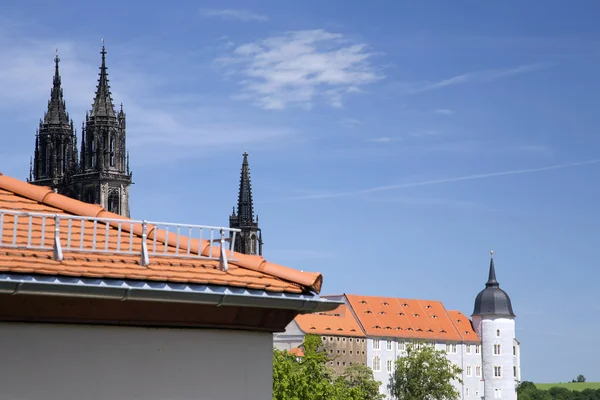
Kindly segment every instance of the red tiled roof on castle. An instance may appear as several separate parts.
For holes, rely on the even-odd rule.
[[[474,331],[468,318],[458,311],[447,311],[441,302],[437,301],[354,295],[346,295],[348,301],[367,336],[433,340],[440,341],[467,341],[478,342],[479,339]]]
[[[82,253],[66,250],[62,261],[55,260],[50,250],[32,248],[27,244],[40,243],[42,237],[48,239],[53,237],[54,223],[52,219],[48,219],[42,232],[42,218],[32,218],[31,235],[26,224],[18,224],[16,229],[13,215],[5,214],[0,234],[5,241],[14,237],[21,248],[0,247],[0,271],[4,272],[115,279],[126,279],[219,285],[263,290],[273,292],[300,293],[310,292],[319,293],[322,285],[322,275],[318,273],[303,272],[266,261],[263,257],[247,255],[226,251],[227,258],[231,259],[228,270],[224,271],[219,268],[219,261],[207,259],[179,257],[175,250],[185,248],[196,254],[208,255],[211,250],[208,240],[189,239],[148,226],[147,241],[156,241],[168,248],[166,256],[154,257],[148,266],[141,265],[139,255],[108,253]],[[81,202],[53,192],[50,188],[34,185],[0,174],[0,210],[43,213],[124,220],[130,219],[106,211],[100,206]],[[135,239],[133,249],[139,253],[141,249],[142,224],[123,224],[118,233],[114,223],[109,223],[109,245],[113,246],[119,241],[129,243],[130,232]],[[106,236],[102,234],[94,235],[91,221],[85,221],[87,228],[82,236],[71,239],[104,246]],[[66,233],[61,232],[61,241],[67,242]],[[126,230],[131,226],[131,232]]]
[[[360,337],[365,337],[365,334],[347,306],[344,304],[331,311],[299,315],[294,319],[302,331],[306,334],[312,334],[337,336]]]

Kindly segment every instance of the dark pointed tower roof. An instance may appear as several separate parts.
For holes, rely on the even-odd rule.
[[[94,101],[91,112],[90,117],[115,117],[115,111],[111,96],[106,63],[106,53],[104,44],[104,40],[101,52],[102,58],[97,88]]]
[[[252,193],[248,158],[248,154],[244,151],[240,180],[237,211],[239,224],[240,227],[249,226],[254,223],[254,215]]]
[[[59,71],[59,65],[60,59],[58,55],[58,51],[57,49],[55,59],[55,70],[53,80],[53,86],[51,92],[51,97],[48,103],[48,109],[41,123],[51,125],[68,125],[70,124],[65,102],[63,98],[63,91],[61,85],[61,79]]]
[[[491,316],[511,318],[515,318],[510,298],[507,293],[500,289],[499,284],[496,279],[496,275],[493,256],[493,252],[492,250],[491,255],[488,279],[484,289],[477,295],[474,306],[473,316]]]

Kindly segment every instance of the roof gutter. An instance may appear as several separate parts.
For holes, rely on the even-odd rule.
[[[303,313],[321,312],[333,310],[342,303],[321,298],[317,295],[274,292],[222,286],[172,283],[125,280],[98,279],[16,274],[0,274],[0,294],[39,295],[107,299],[123,301],[147,301],[161,303],[167,302],[200,304],[217,306],[270,308],[274,309],[293,310]]]

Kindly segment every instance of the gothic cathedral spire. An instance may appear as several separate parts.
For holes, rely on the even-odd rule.
[[[237,214],[235,207],[230,218],[230,227],[240,229],[241,231],[236,238],[234,250],[245,254],[258,255],[262,255],[262,233],[258,225],[258,216],[254,219],[254,211],[248,158],[248,154],[244,151],[240,180],[238,197]]]
[[[59,58],[57,49],[55,60],[55,68],[51,92],[47,110],[40,121],[38,130],[36,134],[34,157],[33,164],[30,169],[30,181],[35,184],[52,187],[57,190],[65,188],[69,176],[74,173],[77,165],[77,147],[75,131],[66,109],[66,104],[63,98],[63,92],[59,70]]]
[[[92,203],[99,204],[107,210],[125,216],[129,216],[129,188],[132,183],[132,175],[128,170],[126,142],[126,117],[122,108],[116,113],[111,96],[106,61],[106,50],[103,42],[101,53],[101,63],[97,88],[91,111],[87,113],[82,134],[80,174],[77,181],[80,200]]]
[[[100,205],[107,210],[125,216],[129,216],[129,188],[132,182],[126,145],[126,117],[122,107],[117,114],[112,101],[106,64],[106,50],[103,42],[101,53],[102,57],[97,88],[91,112],[86,113],[85,121],[82,125],[80,158],[78,161],[77,137],[66,109],[60,77],[58,51],[55,60],[55,71],[48,109],[40,123],[35,142],[34,162],[30,169],[30,179],[32,183],[51,187],[61,194],[86,202]]]

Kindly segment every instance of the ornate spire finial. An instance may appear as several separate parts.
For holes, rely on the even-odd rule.
[[[489,273],[488,282],[486,283],[486,287],[494,286],[498,286],[499,285],[496,279],[495,268],[493,256],[493,251],[490,251],[491,258],[490,259]]]

